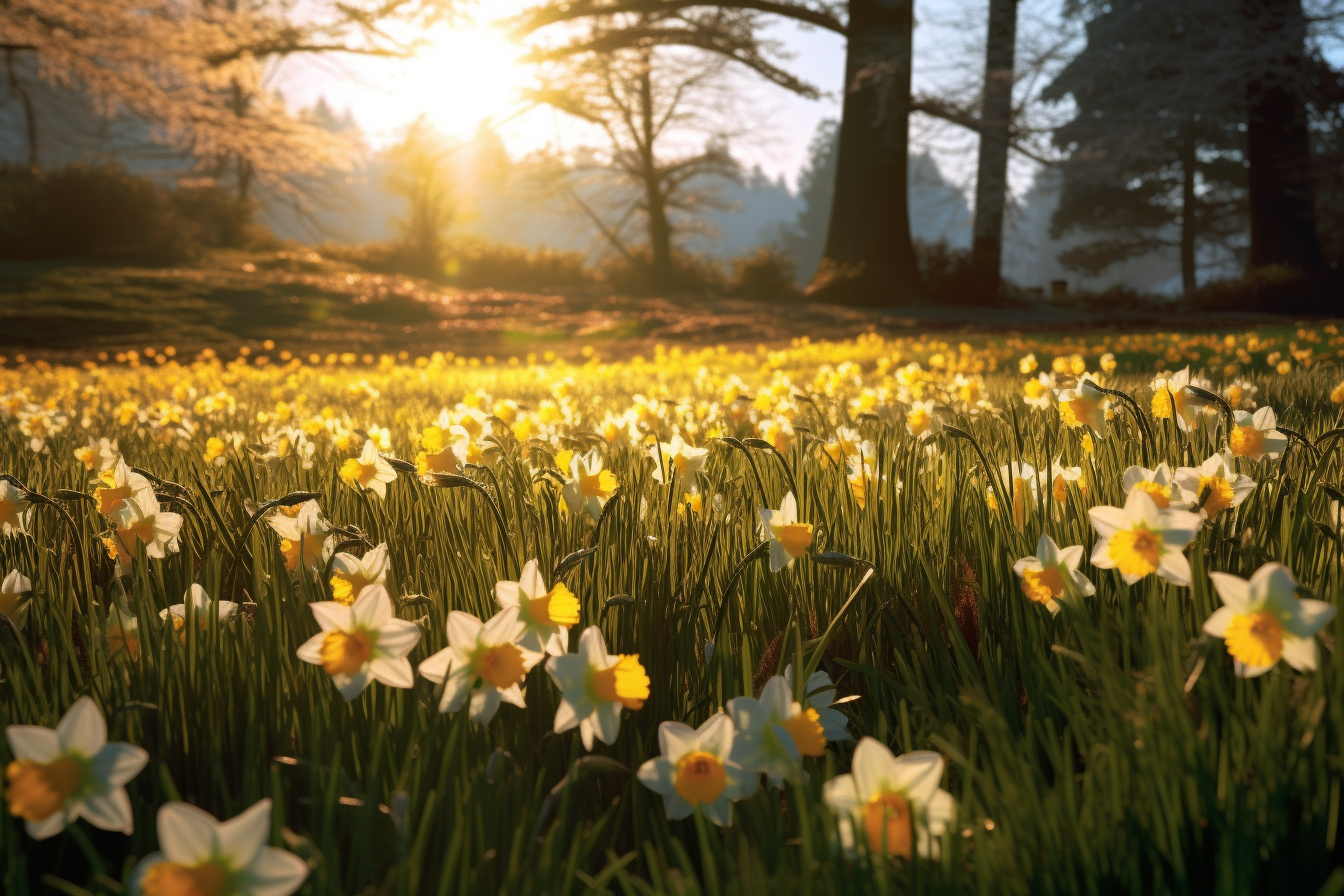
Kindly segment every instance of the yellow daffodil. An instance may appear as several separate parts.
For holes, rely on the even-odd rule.
[[[600,629],[592,625],[581,634],[577,653],[550,657],[546,663],[546,670],[563,695],[554,720],[554,731],[558,734],[578,727],[585,750],[592,751],[594,738],[613,745],[619,732],[621,709],[639,710],[649,695],[649,679],[637,655],[609,655]]]
[[[380,455],[378,447],[372,439],[367,439],[359,457],[346,459],[340,471],[341,479],[352,487],[373,492],[380,498],[386,498],[387,485],[396,480],[397,474],[389,462]]]
[[[928,751],[915,751],[897,757],[885,745],[870,737],[864,737],[855,748],[850,774],[839,775],[826,783],[823,793],[825,801],[838,818],[842,846],[851,853],[856,847],[856,832],[862,836],[867,852],[877,856],[897,856],[908,859],[914,856],[935,857],[939,854],[939,839],[956,818],[956,805],[950,793],[940,787],[945,762],[939,754]]]
[[[1124,507],[1103,506],[1091,508],[1088,513],[1093,526],[1100,536],[1091,555],[1091,563],[1101,569],[1116,569],[1127,584],[1132,584],[1153,573],[1177,586],[1189,586],[1192,573],[1183,551],[1194,539],[1202,525],[1202,519],[1196,514],[1178,510],[1160,510],[1147,493],[1137,489],[1130,492]]]
[[[1245,411],[1236,411],[1235,424],[1229,435],[1228,446],[1232,456],[1256,460],[1266,457],[1277,459],[1287,448],[1288,438],[1277,429],[1277,420],[1274,410],[1267,406],[1259,409],[1252,414]]]
[[[23,819],[29,836],[39,840],[53,837],[80,817],[102,830],[131,834],[133,830],[132,805],[123,786],[141,771],[149,759],[148,753],[140,747],[125,743],[108,743],[105,717],[91,698],[85,696],[74,702],[54,730],[32,725],[9,725],[5,733],[14,758],[5,769],[5,798],[10,815]]]
[[[330,539],[332,526],[323,518],[317,500],[310,500],[294,508],[284,508],[268,517],[267,522],[281,538],[280,548],[288,571],[293,572],[302,564],[317,572],[323,567],[334,549]],[[293,509],[293,515],[285,511]]]
[[[122,458],[118,457],[113,465],[101,472],[95,483],[94,497],[99,513],[108,518],[113,518],[122,505],[131,500],[147,502],[155,500],[153,486],[146,477],[131,470]]]
[[[332,576],[329,582],[333,600],[347,606],[352,606],[365,587],[372,585],[382,585],[386,583],[389,564],[388,547],[384,542],[371,549],[361,558],[345,552],[336,553],[332,561]]]
[[[200,809],[182,802],[169,802],[160,807],[157,816],[158,840],[162,850],[148,855],[134,868],[129,888],[132,896],[289,896],[302,885],[310,870],[307,863],[292,853],[265,845],[271,833],[272,801],[264,799],[225,823]]]
[[[1152,470],[1136,465],[1129,466],[1122,475],[1122,486],[1127,496],[1137,490],[1146,493],[1159,510],[1176,509],[1185,509],[1186,505],[1175,480],[1175,476],[1164,461]]]
[[[813,525],[798,522],[797,507],[793,492],[785,495],[778,510],[763,508],[759,511],[761,522],[761,538],[769,543],[770,567],[772,573],[793,565],[794,560],[806,554],[813,540]]]
[[[782,675],[771,676],[762,690],[760,699],[742,695],[729,701],[727,709],[737,731],[733,744],[732,759],[748,773],[766,775],[772,785],[780,786],[786,778],[796,778],[800,771],[800,756],[819,757],[825,754],[826,736],[817,710],[795,701],[790,684]]]
[[[496,601],[505,613],[518,619],[525,629],[518,639],[520,645],[530,651],[558,656],[568,653],[568,629],[579,621],[580,605],[576,596],[561,582],[548,589],[540,573],[538,561],[533,559],[527,562],[521,571],[518,582],[498,581],[495,587]]]
[[[1315,671],[1319,659],[1315,634],[1334,618],[1337,608],[1323,601],[1297,598],[1298,582],[1290,570],[1281,563],[1271,562],[1260,567],[1248,580],[1223,572],[1211,572],[1210,577],[1223,604],[1203,625],[1203,631],[1210,636],[1223,639],[1238,677],[1256,677],[1272,669],[1281,659],[1298,671]]]
[[[942,422],[932,400],[912,401],[906,415],[906,428],[910,435],[921,441],[935,437],[942,432]]]
[[[488,724],[503,701],[522,708],[526,706],[521,685],[526,675],[544,656],[543,652],[527,649],[520,643],[525,627],[516,614],[502,611],[484,623],[475,617],[462,611],[451,611],[447,621],[448,646],[420,663],[419,674],[435,683],[446,683],[438,708],[441,713],[460,711],[470,695],[470,719],[479,724]]]
[[[127,573],[136,554],[138,544],[143,544],[146,556],[152,559],[162,559],[169,553],[178,551],[178,539],[183,520],[179,514],[162,510],[159,506],[153,492],[149,491],[122,501],[113,515],[114,533],[108,545],[110,555],[116,559],[123,574]]]
[[[1084,553],[1083,546],[1070,546],[1061,550],[1050,536],[1043,533],[1038,541],[1035,555],[1022,558],[1014,563],[1013,570],[1019,579],[1022,593],[1031,601],[1042,604],[1053,614],[1060,612],[1059,602],[1071,593],[1083,596],[1095,595],[1095,587],[1078,569]]]
[[[1176,472],[1176,482],[1181,491],[1183,500],[1191,510],[1197,512],[1205,519],[1212,521],[1221,513],[1236,508],[1254,491],[1256,483],[1249,477],[1235,472],[1234,461],[1230,455],[1214,454],[1198,467],[1181,467]]]
[[[415,623],[395,618],[386,588],[374,585],[365,588],[351,607],[333,601],[310,603],[309,607],[322,630],[298,648],[297,656],[301,661],[321,666],[347,701],[352,700],[374,681],[398,688],[411,688],[414,684],[414,673],[406,656],[419,641],[420,632]]]
[[[727,716],[720,712],[713,715],[696,730],[680,722],[666,721],[660,724],[658,734],[661,755],[648,760],[640,766],[637,776],[642,784],[663,797],[665,813],[670,820],[685,819],[699,810],[718,826],[731,825],[732,801],[748,797],[759,785],[757,779],[746,772],[731,759],[735,728]]]
[[[595,449],[582,456],[573,456],[570,466],[571,478],[564,483],[562,494],[571,513],[584,514],[594,521],[600,517],[603,507],[620,486],[619,481],[613,473],[604,469],[601,457]]]
[[[1074,387],[1061,390],[1058,395],[1058,403],[1062,422],[1067,426],[1086,426],[1092,434],[1099,438],[1104,437],[1107,431],[1107,415],[1111,399],[1106,393],[1102,392],[1095,382],[1088,376],[1079,379]]]
[[[853,737],[848,730],[848,718],[832,706],[836,701],[836,688],[829,675],[823,670],[817,670],[810,675],[805,685],[805,692],[800,704],[803,711],[812,710],[816,712],[826,741],[830,742],[853,741]],[[791,693],[793,684],[793,665],[786,666],[783,678]]]

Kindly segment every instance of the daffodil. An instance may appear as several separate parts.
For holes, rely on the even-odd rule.
[[[620,483],[614,474],[604,469],[601,457],[594,448],[585,455],[572,457],[570,464],[571,478],[563,485],[562,494],[570,511],[576,514],[585,514],[594,521],[600,517],[603,507],[619,487]]]
[[[184,635],[187,621],[189,603],[195,616],[198,628],[203,631],[207,630],[212,617],[216,618],[220,626],[229,621],[237,614],[238,606],[235,602],[222,600],[214,601],[200,584],[193,584],[184,596],[184,602],[164,609],[160,613],[160,619],[166,621],[171,617],[175,632]]]
[[[734,741],[732,757],[746,772],[766,774],[772,785],[779,786],[785,779],[797,776],[801,756],[819,757],[824,755],[826,739],[818,711],[794,701],[791,686],[782,675],[771,676],[764,687],[760,697],[740,696],[729,701],[727,709],[737,731]]]
[[[268,517],[267,522],[281,538],[281,550],[287,570],[294,572],[301,564],[315,571],[322,569],[335,547],[330,540],[331,526],[323,517],[316,499],[300,504],[294,516],[280,510]]]
[[[289,896],[301,886],[310,871],[307,863],[290,852],[265,845],[270,835],[272,808],[270,799],[262,799],[244,812],[223,823],[197,807],[181,802],[169,802],[160,807],[156,818],[160,851],[147,855],[133,870],[129,887],[133,896]]]
[[[800,523],[798,519],[796,499],[790,491],[784,497],[778,510],[763,508],[759,511],[761,522],[761,537],[769,543],[770,568],[773,573],[792,565],[794,560],[806,554],[813,540],[813,526],[808,523]]]
[[[666,816],[673,820],[686,819],[698,809],[717,825],[726,826],[731,824],[733,801],[750,795],[758,785],[757,779],[746,772],[730,758],[735,735],[733,724],[727,716],[720,712],[712,716],[696,730],[680,722],[666,721],[660,724],[658,734],[661,755],[643,762],[636,774],[640,782],[663,797]]]
[[[1051,461],[1050,468],[1039,473],[1041,490],[1049,489],[1053,516],[1057,520],[1064,519],[1068,501],[1070,483],[1086,492],[1082,482],[1082,468],[1064,466],[1058,457]]]
[[[32,725],[10,725],[5,732],[14,758],[5,769],[5,797],[10,814],[24,819],[29,836],[39,840],[53,836],[81,817],[99,829],[130,834],[133,829],[132,805],[123,786],[140,772],[148,761],[148,753],[140,747],[124,743],[108,743],[105,717],[91,698],[83,696],[70,707],[54,730]]]
[[[1036,378],[1026,380],[1022,388],[1022,396],[1024,403],[1031,407],[1042,410],[1048,409],[1054,401],[1055,378],[1042,370]]]
[[[1039,498],[1039,476],[1031,464],[1016,461],[1002,465],[999,472],[1000,481],[1006,483],[1012,497],[1011,516],[1014,525],[1019,529],[1024,527],[1028,508],[1035,508]],[[987,500],[992,510],[997,508],[996,483],[990,485],[987,494]]]
[[[562,693],[562,699],[554,720],[554,731],[558,734],[578,727],[585,749],[591,751],[594,737],[608,744],[614,743],[618,734],[622,709],[639,710],[649,695],[649,679],[637,655],[609,655],[600,628],[591,625],[580,636],[577,653],[548,658],[545,669]]]
[[[1095,595],[1095,587],[1078,569],[1085,549],[1081,546],[1072,546],[1061,549],[1049,535],[1042,534],[1038,542],[1035,555],[1022,558],[1015,562],[1012,570],[1019,577],[1022,593],[1031,601],[1041,603],[1053,614],[1059,611],[1059,601],[1071,592],[1083,596]]]
[[[17,569],[12,569],[0,583],[0,614],[6,617],[17,627],[23,627],[28,601],[27,595],[31,592],[32,585],[30,580]]]
[[[526,649],[518,643],[524,632],[524,625],[514,613],[500,612],[483,624],[477,617],[461,611],[451,611],[447,621],[448,646],[422,662],[419,667],[420,674],[434,683],[447,682],[438,709],[442,713],[459,711],[470,694],[470,719],[480,724],[488,724],[503,701],[519,707],[526,707],[521,685],[526,675],[544,656],[543,652]]]
[[[109,659],[118,656],[124,651],[132,662],[138,660],[140,649],[138,618],[123,607],[119,607],[114,604],[110,609],[103,634],[107,644]]]
[[[152,492],[141,493],[121,502],[112,517],[115,529],[109,545],[109,554],[115,557],[124,575],[128,570],[137,550],[137,544],[143,544],[146,556],[152,559],[163,559],[167,554],[177,551],[182,518],[179,514],[162,510]]]
[[[1058,395],[1058,403],[1062,421],[1066,426],[1085,426],[1097,437],[1105,437],[1107,430],[1107,415],[1111,399],[1088,375],[1079,379],[1074,387],[1061,390]]]
[[[0,479],[0,534],[7,535],[29,534],[29,526],[32,514],[32,509],[27,494],[6,480]]]
[[[512,613],[525,627],[517,642],[526,650],[558,656],[568,653],[568,628],[579,621],[580,605],[576,596],[561,582],[548,589],[540,573],[538,561],[533,559],[524,564],[518,582],[506,581],[497,582],[495,588],[496,601],[506,613]]]
[[[861,509],[866,508],[869,498],[876,495],[877,480],[869,461],[876,458],[868,458],[850,457],[848,461],[848,468],[846,479],[857,506]]]
[[[333,600],[350,607],[365,587],[372,585],[385,585],[389,564],[388,545],[381,543],[360,558],[345,552],[336,553],[332,561],[332,575],[330,582]]]
[[[299,647],[296,654],[301,661],[322,666],[347,702],[357,696],[375,680],[393,687],[410,688],[414,683],[413,669],[406,657],[418,642],[421,633],[415,623],[395,618],[387,590],[382,586],[366,586],[351,607],[334,601],[313,603],[309,605],[322,631]]]
[[[114,439],[110,440],[104,437],[96,440],[91,438],[85,446],[74,450],[73,454],[76,459],[85,466],[86,470],[91,472],[95,471],[100,472],[113,466],[119,456],[118,442]]]
[[[1176,471],[1176,481],[1181,491],[1183,499],[1190,509],[1197,512],[1204,518],[1211,521],[1223,512],[1237,507],[1254,491],[1256,484],[1250,477],[1236,472],[1233,459],[1228,455],[1214,454],[1198,467],[1182,467]]]
[[[848,730],[848,718],[838,710],[833,708],[836,701],[836,689],[828,673],[823,670],[817,670],[810,675],[805,685],[805,692],[800,704],[804,711],[811,709],[816,712],[826,741],[831,742],[850,741],[854,739]],[[787,686],[792,692],[793,684],[793,667],[791,663],[785,668],[784,679]]]
[[[1095,545],[1091,558],[1092,565],[1105,569],[1116,569],[1127,584],[1132,584],[1155,572],[1162,578],[1178,586],[1188,586],[1192,580],[1189,562],[1182,552],[1194,539],[1203,523],[1199,515],[1179,510],[1160,510],[1146,491],[1134,490],[1129,493],[1124,507],[1102,506],[1090,508],[1089,515],[1093,526],[1101,537]]]
[[[855,849],[857,828],[870,855],[911,858],[916,854],[926,858],[939,855],[939,839],[956,819],[956,804],[951,794],[939,786],[944,772],[944,760],[939,754],[929,751],[916,751],[896,756],[883,743],[865,736],[855,748],[850,774],[839,775],[826,783],[823,793],[825,801],[838,818],[842,846],[849,852]]]
[[[379,452],[378,447],[371,438],[366,440],[359,457],[346,459],[340,471],[341,479],[355,489],[371,491],[380,498],[386,498],[387,485],[396,480],[397,474],[391,465]]]
[[[1133,464],[1125,470],[1122,476],[1122,486],[1127,496],[1138,490],[1147,494],[1159,510],[1182,509],[1186,507],[1174,475],[1166,463],[1162,462],[1154,469],[1149,469]]]
[[[1277,459],[1288,447],[1288,438],[1277,429],[1277,419],[1273,409],[1267,406],[1259,409],[1252,414],[1241,410],[1235,412],[1235,424],[1229,435],[1228,445],[1232,456],[1258,460],[1264,457]]]
[[[670,483],[674,472],[679,477],[682,490],[687,491],[698,483],[700,474],[708,459],[708,449],[692,446],[685,442],[680,433],[675,433],[670,443],[659,443],[650,447],[649,451],[654,460],[653,479],[660,483]]]
[[[121,507],[129,501],[134,500],[146,503],[155,500],[153,486],[146,477],[131,470],[122,458],[118,457],[113,465],[101,472],[95,482],[94,498],[100,514],[111,519]]]
[[[1210,636],[1223,639],[1238,677],[1254,677],[1269,671],[1282,659],[1298,671],[1311,671],[1317,668],[1318,651],[1315,634],[1334,618],[1337,608],[1323,601],[1297,598],[1298,582],[1290,570],[1282,563],[1270,562],[1262,566],[1247,580],[1228,573],[1213,572],[1209,574],[1223,605],[1206,620],[1202,630]]]
[[[943,425],[936,409],[935,402],[928,400],[910,402],[909,408],[906,415],[906,426],[910,435],[921,441],[935,437],[942,432]]]
[[[459,427],[429,426],[420,435],[421,450],[416,457],[417,472],[421,477],[436,473],[456,473],[465,461],[470,440],[465,431]]]
[[[1192,376],[1187,367],[1169,377],[1156,377],[1151,385],[1153,392],[1151,406],[1152,416],[1162,419],[1174,418],[1182,432],[1188,432],[1200,425],[1213,419],[1207,400],[1190,391],[1189,386],[1194,385],[1207,390],[1212,385],[1207,380]]]

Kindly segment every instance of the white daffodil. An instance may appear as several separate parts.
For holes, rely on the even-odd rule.
[[[1074,387],[1062,390],[1058,394],[1058,403],[1062,422],[1068,426],[1086,426],[1096,436],[1100,438],[1107,434],[1107,417],[1111,398],[1090,378],[1086,376],[1079,379]]]
[[[767,775],[772,785],[779,786],[785,779],[798,775],[800,756],[818,757],[824,755],[826,739],[817,710],[804,707],[793,699],[791,687],[782,675],[771,676],[758,699],[747,696],[736,697],[729,701],[727,709],[737,730],[734,741],[732,758],[747,772]]]
[[[1086,493],[1086,489],[1082,484],[1082,468],[1077,466],[1073,467],[1064,466],[1058,457],[1051,461],[1049,471],[1044,470],[1039,473],[1039,486],[1042,491],[1049,489],[1053,517],[1057,520],[1064,519],[1068,503],[1070,484]]]
[[[162,559],[169,553],[178,551],[178,539],[183,520],[181,515],[160,509],[154,492],[138,493],[120,503],[112,518],[115,527],[114,535],[104,541],[110,555],[116,559],[123,574],[127,574],[136,555],[138,542],[143,544],[146,556],[152,559]]]
[[[842,713],[832,707],[836,700],[836,689],[829,675],[823,669],[812,672],[807,681],[801,705],[804,710],[810,709],[816,712],[826,741],[831,742],[850,741],[854,739],[848,730],[848,718]],[[785,668],[784,677],[785,682],[791,693],[793,686],[793,667],[791,663]]]
[[[117,440],[104,438],[98,439],[90,438],[86,446],[76,449],[72,452],[74,457],[85,466],[87,471],[100,473],[114,466],[119,457],[119,450]]]
[[[330,540],[331,526],[322,516],[321,510],[316,500],[310,500],[294,508],[283,508],[269,516],[267,522],[281,538],[281,550],[287,570],[294,572],[301,563],[315,571],[320,570],[331,555],[334,547]]]
[[[532,559],[522,568],[519,582],[501,581],[495,585],[496,602],[507,612],[511,612],[525,627],[517,643],[525,650],[562,656],[568,653],[568,628],[579,621],[580,607],[578,599],[563,583],[558,582],[549,590],[540,573],[537,559]]]
[[[1277,429],[1277,419],[1273,409],[1267,406],[1259,409],[1252,414],[1242,410],[1235,411],[1235,425],[1229,435],[1229,449],[1232,456],[1258,460],[1264,457],[1277,459],[1288,447],[1288,438]]]
[[[146,477],[131,470],[122,457],[117,457],[114,464],[100,473],[95,482],[94,498],[99,511],[104,517],[113,518],[121,507],[131,501],[146,504],[156,501],[152,484]]]
[[[577,653],[551,657],[546,664],[546,670],[562,693],[562,699],[554,720],[554,731],[558,734],[578,726],[585,749],[591,752],[594,736],[608,744],[614,743],[619,732],[621,709],[639,710],[649,695],[649,679],[637,655],[609,655],[600,629],[591,625],[581,633]]]
[[[654,480],[660,483],[670,483],[674,471],[679,478],[682,490],[687,491],[698,483],[700,474],[708,459],[708,449],[688,445],[678,433],[673,435],[671,443],[661,443],[649,446],[649,452],[654,461],[653,476]]]
[[[28,834],[35,839],[50,838],[81,817],[97,828],[129,834],[133,831],[133,811],[124,785],[141,771],[150,757],[144,749],[127,743],[108,743],[105,717],[91,698],[83,696],[70,707],[54,730],[33,725],[10,725],[5,731],[14,760],[7,765],[5,797],[10,814],[24,819]]]
[[[1091,562],[1099,568],[1118,570],[1127,584],[1132,584],[1154,572],[1171,583],[1180,586],[1188,586],[1192,580],[1188,561],[1182,552],[1193,540],[1202,526],[1202,520],[1197,514],[1176,510],[1160,510],[1145,491],[1133,490],[1129,494],[1124,507],[1102,506],[1091,508],[1088,513],[1093,526],[1100,536],[1091,556]]]
[[[570,511],[576,514],[585,514],[594,521],[600,517],[603,507],[619,487],[620,483],[614,474],[604,469],[601,457],[594,448],[585,455],[575,455],[570,462],[571,478],[563,485],[562,494]]]
[[[149,854],[137,865],[131,877],[130,892],[135,896],[288,896],[300,887],[310,871],[307,863],[292,853],[265,845],[270,833],[272,807],[270,799],[262,799],[244,812],[224,822],[198,808],[182,802],[166,802],[157,812],[157,830],[161,851]]]
[[[910,402],[906,417],[906,426],[910,435],[921,441],[933,438],[942,432],[943,424],[937,413],[935,402],[931,400]]]
[[[175,632],[184,635],[188,612],[187,606],[189,602],[195,615],[198,628],[203,631],[207,630],[212,616],[222,625],[232,619],[238,611],[238,605],[234,602],[221,600],[213,601],[200,584],[193,584],[184,596],[184,603],[170,606],[160,612],[160,619],[166,621],[171,616]]]
[[[1262,566],[1247,580],[1227,573],[1213,572],[1209,574],[1223,605],[1210,616],[1202,626],[1205,633],[1224,640],[1228,652],[1233,658],[1236,675],[1253,678],[1268,671],[1282,659],[1295,669],[1306,672],[1316,669],[1319,660],[1315,634],[1334,618],[1337,608],[1323,601],[1297,598],[1298,582],[1286,565],[1271,561]]]
[[[876,496],[878,480],[873,470],[873,465],[876,459],[874,455],[863,457],[850,457],[847,462],[847,470],[846,479],[857,506],[861,509],[866,507],[870,499]],[[901,491],[901,483],[897,481],[897,491]]]
[[[31,591],[32,585],[30,580],[16,569],[12,569],[0,583],[0,614],[6,617],[17,627],[22,628],[26,615],[28,600],[27,596]]]
[[[1012,570],[1019,578],[1022,592],[1029,600],[1043,604],[1053,615],[1060,610],[1058,601],[1071,592],[1084,596],[1095,595],[1095,587],[1078,569],[1085,549],[1081,546],[1070,546],[1061,550],[1050,536],[1043,534],[1039,538],[1035,555],[1022,558],[1015,562]]]
[[[844,466],[856,459],[873,461],[876,455],[876,447],[871,440],[864,440],[859,430],[839,425],[824,447],[825,452],[837,466]]]
[[[789,492],[784,497],[778,510],[763,508],[759,511],[761,522],[761,537],[769,543],[770,568],[773,573],[791,566],[795,559],[806,554],[813,540],[813,528],[811,524],[798,522],[797,505],[793,493]]]
[[[1022,397],[1025,404],[1039,410],[1047,410],[1055,400],[1055,377],[1041,370],[1035,378],[1027,380],[1022,386]]]
[[[896,757],[885,745],[870,737],[864,737],[854,750],[851,773],[837,776],[824,786],[824,799],[838,818],[842,845],[848,852],[855,849],[855,826],[861,831],[869,854],[910,858],[915,854],[935,858],[939,852],[939,839],[956,818],[956,804],[951,794],[939,786],[944,772],[944,760],[939,754],[929,751],[915,751]]]
[[[353,488],[371,491],[381,498],[386,499],[387,485],[396,480],[397,474],[394,468],[379,452],[378,447],[371,438],[366,440],[359,457],[346,459],[340,471],[340,478]]]
[[[420,674],[436,684],[447,681],[439,706],[440,713],[457,712],[470,696],[470,719],[480,724],[488,724],[503,701],[525,708],[524,692],[521,687],[526,675],[544,656],[543,652],[524,649],[517,643],[524,633],[524,625],[514,613],[500,612],[483,624],[478,618],[461,611],[451,611],[447,621],[448,646],[422,662],[419,667]]]
[[[637,777],[646,787],[662,796],[667,817],[673,820],[685,819],[699,809],[718,826],[731,825],[733,800],[748,797],[758,785],[757,778],[746,772],[730,758],[734,737],[734,728],[730,719],[721,712],[712,716],[696,730],[680,722],[666,721],[660,724],[658,734],[661,755],[646,761],[639,768]]]
[[[351,606],[365,587],[372,585],[385,585],[389,566],[389,555],[387,543],[381,543],[360,558],[345,552],[338,553],[333,557],[330,584],[333,600],[347,606]]]
[[[296,654],[300,660],[323,667],[347,702],[358,696],[374,679],[392,687],[409,688],[414,685],[414,673],[406,657],[418,642],[421,633],[415,623],[395,618],[387,591],[382,585],[366,587],[351,607],[332,601],[311,603],[310,607],[322,631],[299,647]]]
[[[1233,459],[1228,455],[1214,454],[1198,467],[1183,467],[1178,469],[1175,477],[1182,494],[1183,499],[1192,511],[1196,511],[1204,518],[1211,521],[1224,511],[1238,507],[1254,490],[1257,483],[1249,477],[1235,472]]]
[[[1216,411],[1210,408],[1208,401],[1189,389],[1191,384],[1207,390],[1212,386],[1208,380],[1192,375],[1187,367],[1169,377],[1160,376],[1154,379],[1151,385],[1153,392],[1151,410],[1154,417],[1167,420],[1174,416],[1181,431],[1188,432],[1202,424],[1216,420]]]
[[[29,526],[32,514],[31,504],[27,499],[27,494],[6,480],[0,480],[0,534],[7,536],[21,534],[29,534]]]
[[[1122,486],[1127,496],[1137,489],[1147,494],[1159,510],[1176,509],[1186,509],[1171,469],[1165,462],[1160,462],[1156,468],[1151,470],[1137,465],[1132,465],[1125,470],[1122,476]]]

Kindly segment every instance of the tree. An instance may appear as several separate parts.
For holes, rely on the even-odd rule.
[[[972,246],[970,263],[972,277],[988,295],[997,295],[1001,287],[1004,215],[1006,199],[1010,133],[1013,115],[1013,96],[1018,4],[1018,0],[989,0],[989,9],[982,94]]]
[[[1117,262],[1167,248],[1179,254],[1183,288],[1187,294],[1196,288],[1199,245],[1227,247],[1245,227],[1244,108],[1223,54],[1235,31],[1235,16],[1218,0],[1190,0],[1177,6],[1158,7],[1135,0],[1111,0],[1087,22],[1087,47],[1063,69],[1044,94],[1054,100],[1072,97],[1076,116],[1055,131],[1054,141],[1070,154],[1063,166],[1063,191],[1052,225],[1053,237],[1076,231],[1098,235],[1060,256],[1066,266],[1094,274]]]
[[[643,47],[565,56],[556,63],[530,98],[594,125],[606,138],[605,160],[622,188],[633,190],[636,197],[619,219],[623,223],[634,209],[643,217],[649,256],[648,279],[651,286],[664,289],[675,284],[674,249],[676,233],[685,226],[684,217],[715,201],[712,180],[738,177],[738,167],[722,135],[713,135],[697,146],[694,133],[723,124],[725,98],[718,83],[724,69],[724,61],[704,53]],[[584,202],[584,207],[618,251],[630,255],[620,235],[621,225],[604,225],[599,213]],[[583,204],[577,192],[570,198]]]
[[[350,147],[332,133],[290,114],[280,97],[262,88],[268,67],[297,55],[335,53],[392,56],[408,53],[414,48],[388,38],[385,24],[394,18],[423,24],[444,14],[451,0],[319,0],[299,6],[287,0],[8,0],[0,5],[0,30],[10,59],[18,51],[36,57],[38,76],[51,85],[81,93],[105,116],[128,115],[150,124],[155,140],[190,153],[217,175],[229,171],[239,195],[246,195],[255,181],[292,193],[292,179],[314,176],[348,162]],[[30,155],[36,157],[36,124],[30,109],[27,123]]]
[[[414,269],[428,276],[437,276],[443,273],[444,237],[455,216],[453,185],[448,160],[451,150],[442,136],[421,116],[404,130],[400,141],[388,150],[386,156],[390,169],[386,176],[386,189],[406,200],[406,213],[397,223],[403,255]]]
[[[821,261],[834,197],[838,122],[827,118],[819,124],[809,144],[808,160],[799,177],[798,190],[804,206],[793,225],[785,228],[781,234],[781,241],[785,249],[793,257],[798,273],[810,279]]]

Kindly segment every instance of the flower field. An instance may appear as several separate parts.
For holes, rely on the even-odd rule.
[[[1169,894],[1344,894],[1341,782],[1344,778],[1344,662],[1340,661],[1343,337],[1333,325],[1258,331],[981,338],[913,337],[657,352],[609,361],[595,351],[513,357],[299,355],[266,341],[225,357],[154,347],[72,366],[0,359],[0,714],[7,814],[0,828],[0,888],[7,894],[198,896],[317,894]]]

